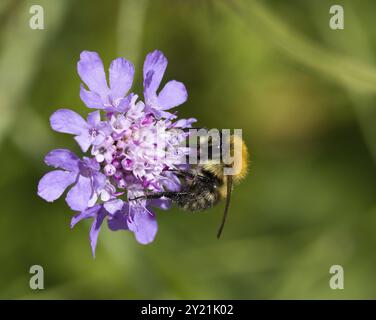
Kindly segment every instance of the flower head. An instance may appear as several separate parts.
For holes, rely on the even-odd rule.
[[[74,111],[67,109],[57,110],[50,118],[51,126],[55,131],[72,134],[83,151],[90,153],[81,159],[72,152],[65,149],[52,150],[44,159],[48,165],[60,169],[47,173],[40,181],[38,187],[38,195],[48,201],[53,201],[60,197],[69,186],[74,185],[67,194],[66,201],[72,210],[77,212],[70,223],[72,227],[83,219],[93,219],[90,235],[93,256],[102,222],[106,220],[110,231],[127,230],[133,232],[137,241],[143,245],[153,241],[158,229],[154,207],[169,209],[169,200],[151,200],[129,201],[130,199],[142,197],[150,192],[177,191],[180,187],[180,182],[175,172],[185,161],[188,149],[182,145],[188,134],[180,129],[190,128],[195,118],[175,120],[177,116],[166,111],[186,101],[187,93],[183,84],[174,80],[167,83],[161,91],[156,94],[167,65],[167,60],[160,51],[155,51],[147,55],[144,65],[144,92],[145,102],[141,101],[135,93],[128,93],[131,87],[134,73],[133,64],[122,58],[117,58],[110,65],[108,86],[102,61],[96,52],[83,51],[77,66],[79,75],[89,90],[81,86],[80,97],[89,108],[101,109],[90,113],[86,120]]]

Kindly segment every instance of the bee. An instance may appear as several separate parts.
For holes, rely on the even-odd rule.
[[[188,169],[181,169],[173,170],[181,182],[181,186],[180,191],[176,192],[168,191],[152,193],[132,199],[154,199],[167,198],[184,210],[195,212],[203,211],[211,208],[217,205],[221,200],[225,200],[225,206],[222,220],[217,233],[217,238],[219,239],[227,219],[233,186],[246,177],[248,170],[248,153],[247,148],[243,140],[238,135],[229,135],[225,138],[221,133],[219,136],[219,143],[213,143],[217,140],[209,135],[205,138],[201,137],[200,143],[197,148],[198,158],[197,164],[189,165]],[[234,155],[231,161],[225,161],[224,156],[224,140],[226,140],[229,152]],[[201,149],[206,145],[210,155],[208,158],[202,157]],[[214,156],[213,148],[219,151],[219,158]]]

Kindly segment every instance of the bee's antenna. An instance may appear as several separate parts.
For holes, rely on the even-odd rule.
[[[230,203],[232,188],[232,177],[233,176],[229,175],[227,177],[227,192],[225,208],[221,224],[218,230],[217,235],[217,239],[221,238],[220,237],[224,226],[228,215],[228,211]]]

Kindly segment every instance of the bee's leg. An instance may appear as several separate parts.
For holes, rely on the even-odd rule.
[[[163,197],[167,198],[173,201],[175,201],[180,197],[189,195],[189,193],[187,192],[156,192],[158,193],[149,194],[129,199],[129,201],[142,200],[146,200],[159,199]]]

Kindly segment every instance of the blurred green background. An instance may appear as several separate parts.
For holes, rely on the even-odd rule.
[[[2,0],[0,4],[0,198],[0,298],[23,299],[96,298],[115,299],[229,299],[376,298],[376,55],[375,0],[337,1],[345,9],[345,29],[334,31],[329,28],[329,9],[333,1],[292,0],[288,1],[170,0],[126,0],[90,1],[49,0],[27,1]],[[42,162],[49,149],[65,147],[81,153],[71,136],[55,133],[49,127],[49,115],[59,107],[71,108],[83,114],[88,112],[79,98],[79,78],[75,70],[81,50],[99,51],[107,69],[111,60],[119,56],[132,60],[136,66],[135,90],[141,93],[142,65],[145,54],[157,48],[162,50],[170,61],[164,81],[177,79],[185,83],[189,93],[189,101],[179,108],[180,117],[198,117],[200,126],[222,128],[241,128],[251,154],[251,169],[248,178],[234,190],[229,219],[220,242],[214,237],[222,215],[223,205],[202,214],[191,214],[175,209],[158,213],[159,231],[153,244],[146,246],[138,244],[131,233],[101,230],[96,259],[92,259],[88,237],[90,224],[87,220],[71,231],[69,224],[72,213],[62,199],[52,204],[45,202],[36,195],[37,180],[50,169]],[[29,267],[34,264],[43,265],[45,274],[45,290],[34,291],[29,288]],[[329,289],[329,267],[336,264],[343,265],[345,273],[345,290]],[[34,4],[43,5],[46,30],[31,30],[29,7]]]

